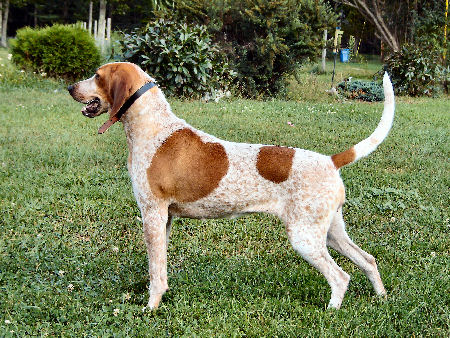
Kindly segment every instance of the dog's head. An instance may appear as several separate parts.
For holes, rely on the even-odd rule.
[[[69,86],[68,91],[75,100],[86,105],[81,111],[84,116],[91,118],[98,116],[108,111],[111,119],[113,118],[127,99],[138,89],[144,84],[149,81],[150,77],[137,66],[131,63],[121,62],[111,63],[101,66],[92,77]]]

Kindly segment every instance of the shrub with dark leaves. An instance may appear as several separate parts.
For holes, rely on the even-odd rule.
[[[159,19],[143,28],[135,30],[131,33],[126,33],[120,43],[121,47],[122,59],[139,65],[152,76],[156,79],[169,95],[176,95],[185,97],[198,96],[227,86],[234,74],[229,67],[225,57],[218,50],[212,42],[205,26],[197,25],[190,25],[169,20]]]
[[[366,101],[370,102],[383,101],[384,99],[384,93],[382,85],[380,83],[371,81],[351,80],[340,82],[337,86],[339,93],[349,99],[353,99]]]
[[[411,44],[404,44],[399,52],[394,53],[387,58],[385,66],[388,72],[391,76],[392,81],[397,94],[416,96],[431,96],[441,92],[448,76],[448,70],[441,65],[440,52],[431,48],[421,48],[420,46]]]
[[[272,96],[284,93],[288,83],[287,78],[291,75],[303,64],[309,60],[316,58],[323,44],[322,37],[324,27],[329,28],[334,25],[336,18],[335,14],[327,3],[321,0],[312,1],[308,0],[261,0],[257,1],[249,0],[241,1],[235,0],[230,2],[236,6],[223,15],[229,19],[223,26],[223,34],[231,44],[230,49],[231,55],[230,59],[234,61],[242,94],[249,97]]]

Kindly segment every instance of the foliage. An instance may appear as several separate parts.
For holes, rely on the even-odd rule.
[[[11,50],[13,62],[26,69],[56,77],[60,77],[70,80],[75,80],[81,78],[99,66],[101,61],[101,57],[93,39],[86,30],[69,26],[59,25],[38,29],[34,29],[27,27],[18,31],[16,37],[12,42],[12,48]]]
[[[349,99],[354,99],[371,102],[382,101],[384,100],[384,94],[383,87],[380,83],[372,81],[350,80],[345,81],[341,82],[337,85],[338,92],[343,95]]]
[[[237,73],[237,82],[243,94],[250,97],[261,96],[272,96],[283,91],[286,85],[286,77],[293,73],[295,69],[309,58],[315,58],[319,53],[322,43],[323,29],[333,24],[336,18],[330,7],[321,0],[237,0],[223,1],[187,0],[183,2],[185,6],[180,6],[179,11],[190,20],[205,22],[219,44],[233,62],[233,66]]]
[[[391,51],[398,52],[404,43],[427,45],[431,45],[439,49],[444,47],[444,27],[446,19],[444,14],[446,4],[445,0],[410,1],[400,0],[328,0],[333,3],[346,5],[342,9],[345,11],[344,30],[358,37],[364,33],[360,31],[362,21],[371,23],[365,32],[375,29],[376,33],[375,35],[383,41],[385,47]],[[366,43],[370,43],[367,39],[373,39],[373,32],[370,33],[371,37],[365,36]]]
[[[147,25],[142,29],[138,29],[129,34],[125,33],[122,42],[120,40],[122,59],[138,64],[156,79],[165,89],[168,94],[177,95],[186,97],[200,95],[222,87],[227,87],[233,75],[224,56],[220,54],[217,48],[212,42],[205,26],[197,25],[190,25],[169,20],[160,19]]]
[[[435,49],[427,49],[422,46],[411,44],[404,44],[399,52],[391,54],[386,60],[386,67],[392,79],[396,93],[401,94],[415,96],[420,96],[425,95],[430,96],[436,94],[442,91],[442,87],[448,76],[448,72],[441,64],[440,54]]]
[[[447,49],[447,55],[450,55],[450,43],[445,44],[444,27],[446,21],[444,13],[445,13],[445,5],[444,1],[438,0],[430,0],[423,3],[421,12],[412,12],[415,18],[414,33],[414,43],[421,46],[425,49],[427,48],[431,48],[436,51],[439,55],[443,55],[446,47]],[[447,32],[449,29],[447,26]]]
[[[272,96],[285,88],[286,82],[286,75],[292,74],[297,67],[309,59],[315,58],[321,47],[322,29],[331,23],[334,18],[329,8],[321,3],[305,0],[286,1],[282,0],[263,0],[253,1],[249,0],[244,2],[246,6],[237,16],[233,16],[234,22],[227,25],[223,28],[233,43],[233,53],[237,59],[236,68],[245,93],[250,96],[261,95]]]
[[[359,55],[358,54],[355,49],[356,41],[355,37],[352,35],[350,35],[348,44],[349,54],[349,61],[355,61],[355,56]]]

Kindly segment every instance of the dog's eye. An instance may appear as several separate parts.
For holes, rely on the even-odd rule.
[[[99,79],[100,77],[100,76],[97,72],[95,75],[95,79]]]

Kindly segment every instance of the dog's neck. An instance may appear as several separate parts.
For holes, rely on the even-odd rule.
[[[153,91],[148,91],[137,100],[128,110],[121,119],[123,123],[125,132],[126,133],[129,150],[132,151],[133,147],[143,143],[141,142],[147,143],[157,136],[159,132],[165,129],[169,126],[180,121],[172,112],[169,104],[160,89]]]

